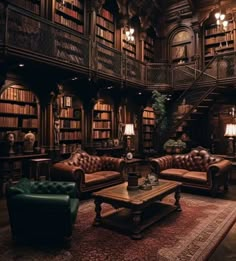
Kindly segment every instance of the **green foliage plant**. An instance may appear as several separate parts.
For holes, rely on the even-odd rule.
[[[152,101],[153,99],[152,108],[153,108],[156,120],[156,124],[159,126],[160,130],[160,132],[163,132],[166,128],[167,124],[166,109],[166,95],[160,93],[159,91],[155,90],[152,93]]]

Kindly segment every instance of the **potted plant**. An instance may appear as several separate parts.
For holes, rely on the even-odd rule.
[[[186,143],[184,142],[180,139],[179,138],[176,142],[175,140],[174,147],[174,152],[177,153],[182,153],[185,148],[186,150]]]
[[[170,139],[166,141],[163,146],[164,151],[168,154],[171,154],[173,151],[174,145],[175,147],[176,141],[174,139]]]
[[[161,134],[165,129],[167,125],[166,112],[166,108],[165,103],[166,99],[166,95],[161,94],[161,93],[156,90],[155,89],[152,93],[152,100],[153,98],[152,108],[153,108],[156,120],[156,124],[160,125],[159,126]]]

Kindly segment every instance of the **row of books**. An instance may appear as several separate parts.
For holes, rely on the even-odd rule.
[[[62,6],[62,8],[58,2],[56,2],[56,6],[55,7],[58,13],[59,12],[63,14],[65,14],[78,20],[83,21],[83,15],[82,15],[77,11],[71,8],[67,8],[66,6]]]
[[[60,140],[81,140],[82,136],[80,131],[72,132],[67,131],[69,132],[64,131],[66,132],[60,132]]]
[[[227,30],[223,31],[224,30],[220,31],[219,27],[215,26],[207,29],[205,31],[205,36],[209,36],[213,34],[222,33],[229,31],[232,31],[233,29],[233,23],[229,23],[227,27]]]
[[[152,134],[148,133],[146,133],[143,137],[144,140],[148,140],[152,139]]]
[[[143,119],[143,124],[152,125],[156,124],[155,123],[155,120],[153,119]]]
[[[0,97],[1,99],[17,101],[34,102],[35,102],[36,99],[34,94],[30,91],[22,89],[20,89],[20,86],[15,86],[17,87],[9,87],[2,93]]]
[[[114,43],[108,41],[104,38],[98,38],[96,39],[97,41],[98,42],[105,45],[109,47],[114,47]]]
[[[153,46],[154,45],[154,41],[153,38],[152,38],[148,36],[145,38],[145,45],[147,43],[150,47],[150,45]]]
[[[95,110],[94,115],[94,119],[97,120],[110,120],[111,116],[110,112],[96,112]]]
[[[83,58],[76,55],[67,53],[66,51],[60,50],[58,49],[56,54],[56,58],[57,57],[63,60],[73,63],[80,64],[84,64],[84,60]]]
[[[106,30],[97,26],[96,29],[96,35],[106,39],[107,40],[113,42],[114,40],[114,34],[109,31]]]
[[[152,47],[146,43],[144,43],[144,49],[146,49],[148,51],[153,53],[154,52],[154,48],[152,45]]]
[[[114,32],[114,24],[104,19],[103,17],[97,16],[96,21],[97,25],[101,26],[112,32]]]
[[[23,119],[22,122],[22,128],[38,128],[38,119]]]
[[[99,102],[95,104],[94,109],[94,110],[98,110],[111,111],[111,105],[109,104]]]
[[[103,130],[103,131],[94,130],[93,133],[93,139],[106,139],[110,138],[110,131]]]
[[[93,128],[96,129],[110,129],[111,127],[111,122],[109,121],[98,121],[100,122],[94,121],[93,124]]]
[[[0,116],[0,126],[9,127],[18,127],[18,117],[4,117]]]
[[[60,128],[67,128],[80,129],[81,127],[81,123],[80,121],[70,120],[60,120]]]
[[[55,14],[55,22],[59,23],[72,29],[80,33],[84,33],[84,27],[83,25],[71,20],[71,19],[66,18],[61,15],[57,14]],[[83,20],[81,20],[81,23],[83,23]]]
[[[72,7],[71,8],[75,7],[80,9],[83,10],[84,6],[83,8],[83,4],[82,1],[78,0],[65,0],[64,3],[67,7],[68,5]]]
[[[101,16],[108,20],[112,22],[114,22],[114,17],[112,13],[107,10],[103,8],[101,10]]]
[[[0,109],[1,113],[10,113],[19,114],[32,115],[32,116],[36,115],[37,111],[37,108],[28,104],[24,105],[15,104],[7,103],[1,103],[0,105]]]
[[[151,119],[155,118],[155,115],[153,111],[150,111],[144,110],[143,115],[144,118],[153,118]]]
[[[233,40],[233,37],[231,33],[229,37],[229,38],[225,35],[219,36],[212,38],[205,39],[205,43],[206,45],[215,44],[222,42]]]

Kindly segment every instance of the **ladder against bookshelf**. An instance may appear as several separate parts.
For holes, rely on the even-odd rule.
[[[143,134],[143,151],[146,152],[150,152],[151,149],[152,151],[154,146],[153,142],[153,138],[155,122],[155,115],[153,110],[152,107],[148,106],[144,108],[142,120]]]
[[[55,6],[54,21],[78,32],[83,34],[84,32],[84,4],[83,0],[67,0],[63,1],[63,5],[60,0],[55,0]]]
[[[96,41],[97,41],[105,45],[110,47],[114,47],[115,37],[114,33],[115,31],[115,27],[114,18],[113,14],[109,11],[103,8],[102,7],[100,14],[97,14],[96,21]]]
[[[22,152],[23,148],[23,139],[25,134],[29,131],[35,134],[36,140],[36,144],[39,146],[40,141],[38,139],[39,135],[38,131],[39,129],[39,104],[37,98],[32,91],[20,85],[12,85],[4,89],[0,94],[0,140],[3,141],[7,132],[11,132],[15,134],[15,141],[17,147],[18,153]]]
[[[40,14],[40,10],[41,0],[9,0],[9,2],[21,8],[25,9],[38,15]]]
[[[82,107],[81,103],[76,96],[68,96],[70,95],[61,97],[62,101],[61,102],[63,108],[60,114],[60,142],[61,152],[64,153],[70,153],[76,149],[76,148],[81,146],[82,138]]]
[[[112,106],[102,100],[98,100],[96,104],[94,105],[93,114],[93,126],[92,124],[93,132],[93,141],[96,143],[102,144],[103,140],[104,141],[112,138]]]

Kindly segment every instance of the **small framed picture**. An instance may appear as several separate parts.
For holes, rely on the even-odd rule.
[[[64,96],[64,107],[72,107],[72,97],[70,96]]]
[[[114,147],[120,146],[119,145],[119,139],[114,139],[113,141]]]

